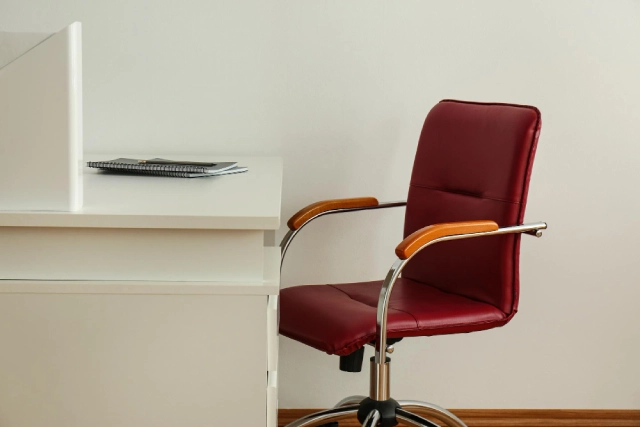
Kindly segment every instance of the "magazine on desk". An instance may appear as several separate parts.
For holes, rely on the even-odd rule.
[[[147,160],[122,158],[106,161],[91,161],[86,163],[88,167],[116,173],[132,173],[145,175],[166,176],[170,177],[191,178],[214,176],[233,174],[245,172],[248,170],[246,167],[238,166],[236,162],[213,162],[209,163],[205,162],[173,161],[165,159],[157,158]]]

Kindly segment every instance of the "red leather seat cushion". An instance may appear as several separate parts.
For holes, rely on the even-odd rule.
[[[377,303],[383,281],[331,285],[313,285],[293,287],[281,290],[280,333],[329,354],[346,355],[375,340]],[[391,298],[388,319],[388,338],[428,336],[485,330],[505,324],[511,318],[494,306],[458,295],[444,292],[434,287],[401,277],[396,283]]]

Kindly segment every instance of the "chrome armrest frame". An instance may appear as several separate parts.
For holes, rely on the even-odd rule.
[[[382,285],[377,308],[376,331],[375,358],[375,364],[379,366],[383,365],[386,359],[387,349],[386,343],[387,337],[387,318],[390,295],[393,289],[395,283],[406,264],[418,253],[425,248],[439,242],[485,236],[518,233],[523,233],[540,237],[542,234],[542,230],[547,228],[547,223],[541,222],[528,224],[506,227],[494,231],[475,233],[461,234],[441,237],[428,242],[413,253],[410,257],[405,260],[397,259],[389,271]],[[378,400],[385,400],[384,390],[380,388],[376,392]]]
[[[280,244],[281,252],[281,270],[285,256],[285,255],[290,244],[293,239],[298,233],[303,228],[312,221],[322,216],[338,213],[368,210],[387,208],[395,207],[406,206],[406,201],[395,201],[391,202],[384,202],[374,206],[370,206],[353,208],[345,208],[329,210],[320,213],[310,218],[298,228],[294,230],[289,230],[284,237]]]

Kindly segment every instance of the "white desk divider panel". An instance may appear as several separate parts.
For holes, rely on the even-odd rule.
[[[273,235],[280,226],[282,160],[275,157],[166,156],[118,153],[95,156],[87,154],[88,160],[106,160],[119,157],[148,158],[156,156],[182,160],[211,161],[236,161],[250,170],[236,175],[190,179],[110,174],[84,168],[85,204],[76,212],[1,211],[0,218],[0,427],[173,427],[232,426],[277,427],[278,312],[280,252]]]
[[[82,205],[82,69],[81,24],[77,22],[50,36],[31,33],[0,33],[0,210],[77,211]]]

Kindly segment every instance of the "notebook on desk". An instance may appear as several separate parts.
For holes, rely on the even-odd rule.
[[[225,175],[245,172],[248,170],[246,167],[238,166],[236,162],[182,162],[174,161],[158,158],[144,160],[125,158],[120,158],[108,161],[93,161],[87,162],[87,166],[91,168],[96,168],[107,171],[119,173],[132,173],[148,175],[188,178]]]

